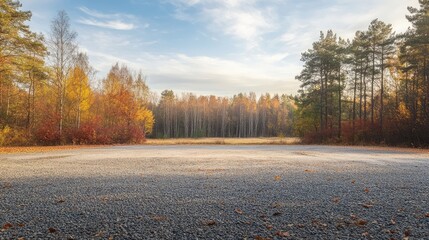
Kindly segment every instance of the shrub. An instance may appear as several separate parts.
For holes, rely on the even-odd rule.
[[[7,126],[0,130],[0,146],[5,146],[24,145],[28,145],[32,142],[31,141],[28,137],[26,132],[25,129],[13,129],[8,126]]]

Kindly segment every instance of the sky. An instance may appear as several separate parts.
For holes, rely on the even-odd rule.
[[[317,41],[321,31],[332,30],[343,38],[352,38],[357,30],[365,30],[371,21],[376,18],[392,25],[397,33],[404,31],[410,26],[404,15],[408,14],[407,6],[418,6],[418,0],[228,0],[21,0],[24,10],[31,10],[33,15],[30,25],[33,31],[49,35],[51,22],[59,10],[65,10],[69,15],[72,29],[78,33],[79,50],[88,53],[91,65],[97,70],[96,81],[100,81],[115,63],[124,64],[136,71],[142,71],[151,90],[161,92],[166,89],[170,89],[177,93],[192,92],[196,94],[230,96],[242,92],[293,94],[299,89],[300,82],[295,79],[302,67],[300,60],[301,53],[311,47],[312,42]]]

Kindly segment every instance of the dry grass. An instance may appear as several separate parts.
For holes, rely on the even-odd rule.
[[[298,138],[201,138],[195,139],[191,138],[191,139],[180,138],[178,139],[147,139],[145,144],[150,145],[186,145],[190,144],[211,145],[279,145],[298,144],[301,140]]]
[[[48,152],[64,150],[69,150],[85,148],[97,147],[101,147],[100,146],[80,145],[67,145],[65,146],[33,146],[13,147],[0,147],[0,154],[17,153],[37,153]]]
[[[200,145],[280,145],[295,144],[299,143],[299,138],[206,138],[190,139],[180,138],[178,139],[149,139],[143,144],[148,145],[193,145],[191,144]],[[57,151],[66,150],[70,150],[86,148],[103,147],[103,145],[68,145],[64,146],[34,146],[0,147],[0,154],[23,153],[39,153]]]

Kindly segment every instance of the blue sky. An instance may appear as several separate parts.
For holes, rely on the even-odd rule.
[[[417,0],[222,0],[49,0],[21,0],[24,9],[33,11],[31,26],[34,31],[48,34],[51,21],[59,10],[66,10],[71,19],[72,28],[77,32],[80,49],[88,54],[92,65],[98,72],[96,78],[101,80],[115,62],[127,65],[135,71],[141,70],[147,77],[148,86],[157,93],[170,88],[177,93],[188,92],[229,96],[241,92],[296,94],[300,83],[294,79],[301,69],[300,54],[307,49],[318,39],[320,30],[332,29],[342,37],[352,38],[356,30],[365,30],[372,19],[377,18],[391,24],[396,32],[404,32],[409,25],[405,18],[408,6],[417,6]]]

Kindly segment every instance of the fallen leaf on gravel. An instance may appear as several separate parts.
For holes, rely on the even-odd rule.
[[[392,218],[390,222],[392,224],[390,225],[395,225],[396,223],[395,219]]]
[[[5,189],[8,189],[12,188],[12,184],[8,182],[5,182],[2,187]]]
[[[327,224],[324,223],[316,219],[314,220],[312,220],[312,224],[319,227],[324,227],[322,228],[327,227]]]
[[[273,226],[272,225],[268,225],[265,227],[269,230],[273,229]]]
[[[352,180],[351,183],[354,184],[355,184],[355,180]]]
[[[14,226],[10,223],[7,223],[3,225],[3,229],[6,230],[13,227]]]
[[[239,208],[235,209],[235,211],[236,213],[241,215],[242,213],[243,215],[243,211],[240,209]]]
[[[365,188],[364,191],[365,193],[369,193],[370,190],[367,188]]]
[[[49,233],[55,233],[58,231],[54,228],[50,228],[48,229]]]
[[[267,238],[259,236],[255,236],[255,240],[272,240],[269,238]]]
[[[336,227],[338,230],[343,229],[346,227],[346,224],[342,222],[338,222],[340,223],[336,223]]]
[[[285,231],[278,231],[276,234],[277,236],[282,237],[290,237],[290,236],[289,232]]]
[[[16,240],[25,240],[25,238],[24,237],[20,237]]]
[[[275,212],[274,214],[273,212],[273,216],[279,216],[283,213],[279,212]]]
[[[425,217],[429,218],[429,212],[425,214]]]
[[[22,223],[18,223],[20,224],[16,224],[20,227],[24,227],[26,225]]]
[[[375,205],[370,204],[366,203],[368,204],[359,204],[361,205],[365,208],[367,208],[368,209],[373,207]]]
[[[336,225],[337,229],[344,229],[348,227],[353,224],[352,222],[348,220],[343,218],[339,218],[337,221]]]
[[[274,179],[276,181],[280,181],[281,180],[281,176],[275,176]]]
[[[206,220],[202,221],[202,224],[206,226],[211,226],[216,225],[216,221],[212,220]]]
[[[407,237],[409,237],[411,234],[411,230],[410,229],[406,229],[404,232],[404,236]]]
[[[332,203],[333,202],[337,204],[340,202],[340,198],[339,197],[335,197],[332,199]]]
[[[111,236],[107,239],[109,240],[113,240],[114,238],[115,237]]]
[[[272,208],[279,208],[283,206],[283,205],[285,205],[280,202],[273,202],[271,205]]]
[[[100,231],[94,236],[97,237],[103,237],[104,235],[104,231]]]
[[[364,226],[369,222],[363,219],[360,219],[356,221],[355,224],[357,226],[362,227]]]

